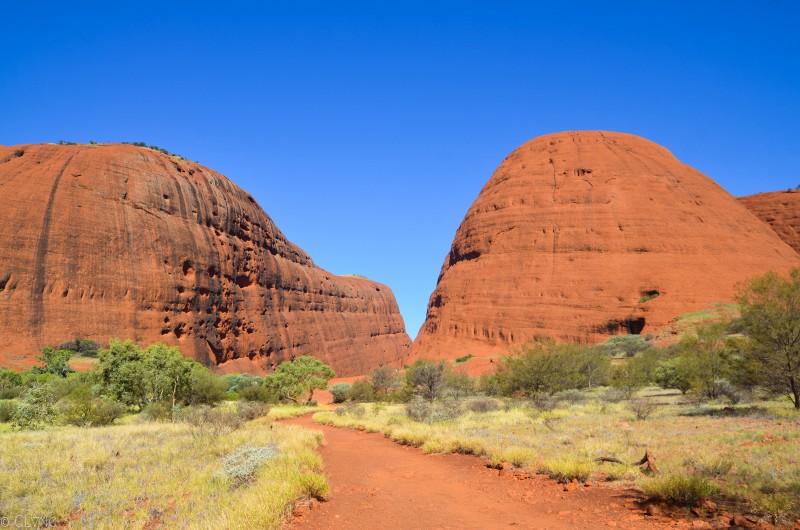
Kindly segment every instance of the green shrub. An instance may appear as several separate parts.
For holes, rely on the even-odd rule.
[[[4,423],[9,422],[12,420],[14,410],[16,406],[15,402],[11,400],[0,400],[0,423]]]
[[[468,402],[465,404],[465,408],[473,412],[480,413],[484,413],[493,411],[500,410],[501,404],[496,400],[488,398],[479,398]]]
[[[209,434],[217,436],[230,433],[242,426],[245,420],[241,417],[231,411],[210,407],[206,405],[198,405],[200,406],[188,407],[181,410],[180,419],[195,428],[198,434]]]
[[[343,403],[347,399],[351,386],[347,383],[337,383],[332,386],[328,389],[333,397],[333,403]]]
[[[123,404],[113,400],[96,398],[89,393],[81,392],[72,394],[67,398],[59,402],[57,409],[61,420],[66,424],[78,426],[92,426],[92,427],[109,425],[126,413],[127,407]]]
[[[225,399],[228,387],[228,383],[223,379],[215,374],[211,373],[207,368],[198,365],[192,370],[190,378],[190,389],[188,393],[188,401],[192,404],[202,404],[213,405],[222,401]]]
[[[250,421],[262,417],[267,416],[271,408],[267,404],[255,401],[241,401],[236,404],[236,415],[245,421]]]
[[[711,497],[718,492],[718,487],[706,477],[698,473],[688,474],[689,475],[669,474],[662,475],[647,480],[642,483],[642,488],[646,496],[652,500],[665,502],[671,504],[690,507],[695,505],[700,501]]]
[[[563,457],[561,458],[546,460],[540,464],[540,470],[552,478],[561,483],[568,483],[576,480],[580,482],[584,482],[589,478],[596,468],[596,465],[590,461],[584,461],[574,457]]]
[[[455,359],[455,364],[458,364],[466,362],[474,358],[474,354],[470,354],[463,356]]]
[[[38,429],[53,423],[55,416],[55,406],[56,399],[52,389],[47,385],[36,384],[22,394],[19,401],[12,414],[12,424],[15,428],[22,429]]]
[[[279,397],[277,393],[274,389],[268,387],[262,383],[247,386],[239,391],[239,395],[242,400],[273,404],[277,404],[279,401]]]
[[[144,417],[152,421],[172,421],[174,413],[171,403],[165,402],[155,402],[148,404],[142,408],[142,413]]]
[[[366,380],[361,379],[353,382],[346,398],[357,402],[371,402],[375,400],[375,396],[373,388],[370,382]]]

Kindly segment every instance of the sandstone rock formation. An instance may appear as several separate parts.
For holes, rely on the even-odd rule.
[[[739,201],[758,217],[770,225],[779,236],[800,254],[800,190],[795,190],[763,193],[743,197],[739,197]]]
[[[546,336],[565,341],[598,342],[618,333],[647,333],[667,324],[674,316],[703,308],[707,303],[730,300],[736,282],[771,269],[786,269],[800,262],[798,255],[765,225],[711,179],[677,160],[667,149],[634,135],[594,131],[551,134],[528,141],[509,155],[486,184],[459,227],[429,303],[427,317],[414,344],[414,356],[454,358],[468,354],[505,353],[509,346]]]
[[[392,291],[384,285],[356,277],[338,277],[316,266],[304,251],[288,241],[250,195],[219,173],[192,162],[145,148],[126,145],[24,145],[0,148],[0,250],[0,365],[23,365],[32,363],[40,347],[79,337],[107,341],[110,337],[131,338],[143,343],[159,341],[179,346],[183,353],[207,365],[219,365],[222,371],[269,371],[283,360],[308,353],[331,365],[340,376],[361,374],[380,364],[398,364],[406,356],[410,343]]]

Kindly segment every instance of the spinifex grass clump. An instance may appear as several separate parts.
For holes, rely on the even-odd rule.
[[[249,443],[241,446],[223,459],[222,469],[218,474],[218,476],[231,480],[234,486],[237,487],[250,481],[261,466],[265,462],[274,458],[278,455],[278,448],[274,443],[270,443],[260,446]]]

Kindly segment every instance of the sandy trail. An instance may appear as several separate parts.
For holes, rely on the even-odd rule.
[[[564,492],[562,486],[540,476],[524,480],[499,475],[497,470],[488,469],[483,459],[467,455],[425,455],[417,448],[398,445],[381,435],[315,424],[308,415],[285,423],[323,431],[326,441],[321,451],[331,488],[330,501],[318,504],[312,510],[298,509],[288,529],[408,529],[581,528],[622,528],[649,529],[674,527],[677,523],[669,519],[647,517],[637,505],[631,492],[607,487],[579,487],[573,492]]]

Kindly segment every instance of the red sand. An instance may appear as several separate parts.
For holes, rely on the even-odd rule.
[[[297,509],[288,529],[406,529],[439,528],[478,529],[501,528],[610,528],[649,529],[673,527],[686,524],[663,517],[647,517],[639,506],[634,492],[616,488],[578,486],[575,491],[565,492],[563,486],[541,476],[520,480],[487,467],[481,458],[465,455],[424,455],[419,449],[395,444],[381,435],[314,424],[309,416],[284,422],[324,432],[326,444],[321,450],[332,491],[328,502],[314,504],[312,509]]]

